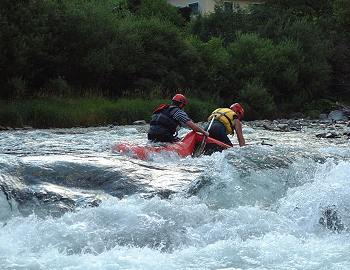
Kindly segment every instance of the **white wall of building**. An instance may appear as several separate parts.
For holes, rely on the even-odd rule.
[[[206,13],[211,12],[214,10],[215,5],[215,1],[211,0],[168,0],[168,4],[169,3],[177,7],[185,7],[189,5],[190,4],[198,3],[199,9],[199,10],[202,14]]]
[[[199,11],[203,14],[213,12],[215,7],[216,2],[220,2],[220,1],[210,0],[168,0],[168,4],[169,3],[177,7],[185,7],[189,5],[189,4],[198,3],[199,7]],[[249,4],[261,2],[261,0],[251,1],[253,0],[233,0],[233,3],[238,4],[243,8],[247,7]],[[225,1],[223,0],[222,0],[223,3]]]
[[[214,12],[212,11],[214,11],[215,5],[216,4],[215,1],[211,0],[202,0],[203,8],[202,13]]]

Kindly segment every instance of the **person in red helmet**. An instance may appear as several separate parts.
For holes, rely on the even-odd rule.
[[[234,103],[228,108],[219,108],[213,111],[207,120],[209,121],[213,120],[212,124],[209,131],[209,136],[220,141],[232,146],[232,142],[230,140],[227,135],[232,133],[232,136],[236,130],[236,135],[240,146],[245,146],[245,140],[243,134],[241,121],[244,116],[244,110],[242,106],[238,103]]]
[[[183,109],[188,103],[187,99],[184,95],[180,94],[176,94],[172,99],[172,105],[162,104],[157,107],[154,111],[151,119],[150,126],[148,133],[148,139],[154,142],[174,142],[178,140],[177,133],[177,128],[181,125],[187,126],[193,130],[200,132],[206,136],[209,136],[209,133],[196,124],[191,120]]]

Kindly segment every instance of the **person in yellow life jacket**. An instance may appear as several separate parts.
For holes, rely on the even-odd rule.
[[[209,123],[214,117],[214,119],[209,131],[209,136],[220,141],[232,146],[232,142],[230,140],[227,135],[236,133],[237,138],[240,146],[245,146],[245,140],[243,136],[242,125],[241,120],[244,115],[244,110],[242,106],[238,103],[234,103],[228,108],[219,108],[213,111],[208,118]]]
[[[177,134],[176,130],[179,125],[187,126],[193,130],[201,133],[205,136],[209,136],[209,133],[196,124],[191,120],[183,109],[188,103],[187,99],[184,95],[180,94],[176,94],[172,99],[172,104],[162,104],[157,107],[153,112],[152,118],[150,122],[150,128],[148,132],[148,139],[153,142],[174,142],[178,140]]]

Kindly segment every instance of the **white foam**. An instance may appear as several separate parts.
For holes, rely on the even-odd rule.
[[[58,219],[49,219],[41,220],[34,216],[23,218],[13,218],[0,232],[0,263],[12,269],[22,268],[27,269],[257,269],[284,269],[298,267],[302,269],[321,269],[323,265],[330,261],[337,264],[342,270],[349,266],[348,255],[350,248],[348,236],[336,235],[328,235],[321,238],[315,235],[305,235],[295,223],[277,213],[253,207],[241,207],[230,210],[214,210],[194,198],[186,199],[178,197],[170,201],[156,199],[146,200],[136,197],[132,197],[122,200],[110,199],[97,208],[83,209],[76,213],[69,213]],[[151,246],[160,240],[166,241],[162,245]]]
[[[305,184],[302,186],[289,190],[287,196],[280,201],[279,213],[289,217],[305,230],[309,232],[314,232],[320,229],[319,219],[324,211],[329,208],[336,210],[347,227],[350,223],[350,213],[348,209],[350,209],[350,163],[345,161],[338,164],[330,160],[329,162],[319,166],[319,170],[315,173],[313,181]]]

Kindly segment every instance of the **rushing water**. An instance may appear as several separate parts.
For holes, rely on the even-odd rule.
[[[113,128],[63,129],[20,131],[8,131],[0,133],[0,269],[232,269],[350,269],[350,156],[349,139],[330,140],[315,138],[315,129],[305,128],[300,132],[280,133],[245,127],[246,140],[252,142],[268,141],[273,146],[256,144],[241,148],[234,148],[208,156],[181,159],[174,154],[155,154],[148,162],[113,153],[110,148],[114,142],[125,141],[140,144],[146,144],[146,126],[126,126]]]

